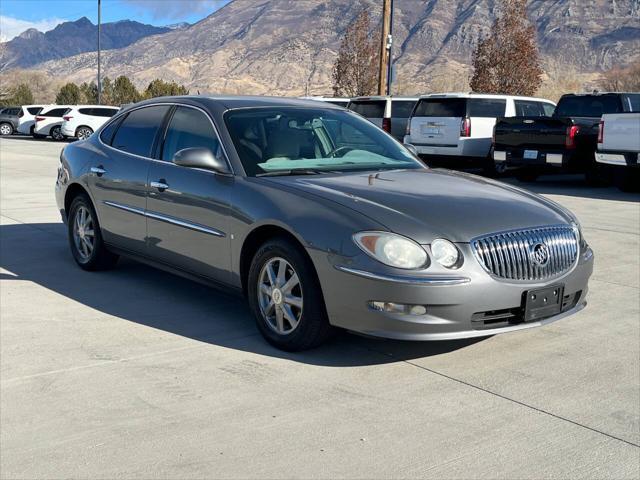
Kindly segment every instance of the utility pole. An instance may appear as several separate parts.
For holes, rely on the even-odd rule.
[[[380,52],[378,92],[379,95],[387,95],[389,90],[388,85],[390,79],[389,71],[390,61],[391,35],[392,4],[394,0],[383,0],[382,26]]]
[[[98,68],[97,82],[98,96],[98,104],[101,105],[102,90],[101,83],[101,0],[98,0],[98,48],[97,52]]]
[[[393,64],[392,50],[393,42],[393,30],[394,8],[394,0],[390,0],[390,10],[389,29],[387,47],[388,52],[387,57],[387,83],[386,94],[391,96],[391,88],[393,80],[393,72],[392,68]]]

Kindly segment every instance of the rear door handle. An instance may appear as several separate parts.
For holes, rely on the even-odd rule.
[[[170,187],[169,186],[164,179],[162,179],[158,181],[154,181],[150,182],[150,186],[157,189],[162,192],[163,191]]]
[[[90,171],[98,176],[101,176],[106,173],[106,170],[101,166],[97,166],[99,167],[91,167]]]

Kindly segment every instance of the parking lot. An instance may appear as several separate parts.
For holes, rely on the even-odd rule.
[[[1,478],[443,478],[638,478],[640,471],[640,195],[622,193],[613,188],[589,189],[579,176],[544,177],[528,187],[570,208],[578,217],[597,258],[586,310],[545,327],[481,339],[451,342],[411,343],[372,339],[344,333],[328,345],[309,352],[287,355],[263,341],[243,300],[127,260],[110,272],[90,273],[78,269],[69,254],[65,228],[56,209],[53,190],[62,143],[16,138],[0,139],[0,164],[1,446]]]

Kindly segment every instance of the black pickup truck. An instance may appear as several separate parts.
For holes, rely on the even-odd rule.
[[[498,172],[517,167],[516,175],[520,180],[533,181],[539,175],[546,172],[559,171],[585,173],[589,183],[597,185],[601,180],[595,157],[600,119],[603,114],[639,111],[640,93],[594,93],[590,94],[568,94],[561,97],[551,117],[513,117],[499,118],[495,125],[493,139],[493,158]]]

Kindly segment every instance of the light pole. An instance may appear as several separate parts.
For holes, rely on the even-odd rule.
[[[394,4],[394,0],[390,0],[389,29],[387,40],[387,48],[388,52],[387,57],[387,76],[386,95],[391,95],[391,88],[393,79],[392,60],[393,29],[393,20]]]
[[[382,23],[382,28],[380,45],[379,62],[378,95],[388,95],[390,90],[390,56],[392,39],[391,35],[392,23],[393,0],[383,0]]]
[[[98,104],[101,105],[102,90],[101,85],[101,0],[98,0],[98,48],[97,52],[98,70],[97,78],[98,100]]]

